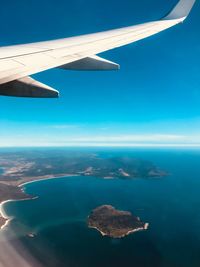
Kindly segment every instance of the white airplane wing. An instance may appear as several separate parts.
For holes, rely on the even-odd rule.
[[[29,44],[4,47],[0,47],[0,95],[27,97],[58,97],[58,91],[33,79],[28,76],[33,74],[53,68],[58,67],[68,70],[115,70],[119,69],[119,65],[115,63],[96,56],[98,54],[105,51],[132,43],[150,36],[165,30],[184,21],[190,12],[196,0],[180,0],[170,13],[160,20],[129,27],[76,37],[62,39],[44,42],[34,43]]]

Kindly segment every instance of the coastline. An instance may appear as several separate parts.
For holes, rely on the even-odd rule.
[[[36,178],[33,180],[28,181],[20,183],[21,184],[18,184],[19,189],[20,188],[29,184],[38,182],[43,181],[55,179],[65,178],[66,176],[66,178],[69,177],[77,177],[80,175],[70,174],[65,174],[67,175],[59,176],[53,176],[43,177],[42,179],[42,177],[38,179]]]
[[[89,226],[89,228],[97,230],[103,237],[107,236],[112,238],[116,238],[114,239],[119,238],[117,239],[123,238],[131,234],[142,231],[148,230],[149,226],[149,223],[145,223],[144,227],[142,227],[135,229],[129,231],[123,235],[117,237],[111,236],[110,236],[102,231],[97,227],[93,226]]]
[[[33,200],[38,198],[37,196],[35,197],[31,197],[30,195],[30,198],[24,199],[11,199],[5,200],[0,203],[0,231],[4,229],[9,223],[12,219],[12,217],[9,217],[6,213],[4,206],[6,204],[10,202],[21,201]],[[57,179],[77,176],[79,175],[67,174],[66,175],[60,176],[41,177],[40,179],[35,178],[30,178],[30,181],[23,182],[17,185],[16,186],[21,189],[22,192],[24,192],[24,186],[25,186],[32,183],[39,182],[47,180]],[[31,180],[32,179],[34,180]]]
[[[7,200],[0,203],[0,218],[3,219],[2,222],[4,219],[4,224],[1,225],[0,230],[3,230],[9,223],[12,219],[12,218],[7,215],[4,208],[4,205],[9,202],[16,201],[14,200]]]

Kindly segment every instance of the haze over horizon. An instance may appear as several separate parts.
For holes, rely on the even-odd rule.
[[[121,70],[114,72],[89,72],[67,71],[55,69],[34,75],[36,79],[60,90],[60,99],[28,99],[0,97],[1,112],[0,117],[0,147],[13,146],[182,146],[200,146],[200,82],[199,69],[200,49],[198,32],[200,4],[197,2],[190,16],[184,23],[157,35],[133,44],[101,54],[105,58],[121,64]],[[55,39],[132,25],[160,18],[167,13],[177,1],[146,0],[138,1],[127,0],[123,1],[89,0],[57,1],[57,6],[47,1],[30,1],[29,5],[23,0],[18,3],[14,0],[2,3],[0,12],[1,32],[1,46]],[[8,11],[13,20],[7,20]]]

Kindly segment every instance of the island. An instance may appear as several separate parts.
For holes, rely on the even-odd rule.
[[[117,156],[111,153],[107,154],[99,152],[91,152],[61,149],[40,149],[20,150],[12,151],[8,150],[0,152],[0,203],[4,202],[8,200],[26,200],[34,198],[26,194],[23,190],[23,184],[39,180],[72,176],[93,177],[104,179],[145,179],[160,178],[168,175],[168,172],[162,170],[149,161],[141,159],[128,155]],[[0,216],[0,227],[3,225],[6,219]]]
[[[108,236],[112,238],[121,238],[133,233],[140,231],[147,230],[150,224],[142,222],[139,217],[137,217],[133,216],[130,212],[126,211],[121,211],[114,208],[113,206],[109,205],[104,205],[94,209],[91,213],[88,218],[88,226],[89,228],[93,228],[97,230],[104,236]]]

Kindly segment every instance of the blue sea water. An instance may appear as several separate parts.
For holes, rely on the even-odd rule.
[[[169,172],[170,176],[159,179],[108,180],[92,177],[69,177],[36,182],[25,186],[26,193],[40,197],[34,200],[7,203],[5,207],[7,214],[15,218],[10,225],[10,231],[14,231],[16,237],[44,266],[95,267],[120,267],[124,266],[145,267],[200,267],[200,150],[173,150],[153,150],[101,151],[102,156],[117,156],[127,155],[151,161],[161,168]],[[110,204],[118,209],[127,210],[140,217],[142,221],[151,223],[148,231],[139,232],[119,240],[101,236],[96,230],[87,228],[87,218],[93,208],[103,204]],[[30,238],[26,233],[33,233],[36,237]]]

